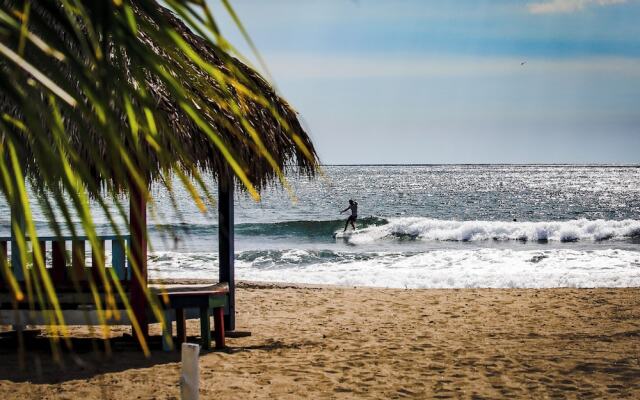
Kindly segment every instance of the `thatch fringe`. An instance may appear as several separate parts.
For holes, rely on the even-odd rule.
[[[101,42],[113,75],[103,80],[114,87],[104,89],[111,97],[103,100],[111,112],[120,116],[120,139],[131,156],[140,166],[149,181],[157,180],[176,166],[188,175],[196,169],[218,176],[228,171],[228,163],[218,148],[182,108],[159,74],[164,72],[177,81],[187,91],[193,103],[188,105],[197,110],[239,163],[258,190],[278,177],[278,169],[312,176],[318,168],[318,160],[311,140],[300,124],[295,112],[259,74],[207,40],[195,34],[175,15],[158,4],[150,11],[148,2],[132,2],[139,28],[136,40],[163,61],[163,71],[139,70],[136,60],[145,55],[128,53],[127,49],[115,45],[120,41],[102,38]],[[81,111],[61,105],[60,109],[70,144],[92,173],[96,187],[117,192],[128,189],[129,180],[122,172],[119,154],[110,154],[109,138],[103,134],[93,120],[87,119]],[[77,41],[71,26],[61,23],[60,8],[55,8],[52,1],[32,2],[30,28],[54,47],[80,58],[83,44]],[[144,121],[144,106],[153,108],[157,131],[152,140],[164,150],[160,152],[147,142],[134,143],[129,119],[119,96],[118,85],[126,85],[135,89],[142,86],[149,90],[148,104],[132,99],[140,120]],[[65,77],[59,85],[73,93],[83,93],[83,82],[75,79],[78,72],[69,64],[42,57],[38,50],[27,47],[25,57],[43,72]],[[226,85],[184,55],[184,50],[170,43],[161,43],[154,32],[159,26],[172,28],[204,61],[224,76],[230,85]],[[11,85],[0,85],[0,111],[21,120],[23,107],[13,101],[17,97],[10,92]],[[37,183],[43,167],[31,153],[33,148],[28,137],[19,151],[28,175]],[[46,95],[35,87],[24,89],[32,91],[35,100],[47,103]],[[94,99],[78,98],[86,109],[92,109]],[[11,0],[1,0],[3,7],[15,6]],[[0,60],[0,69],[12,68],[6,61]],[[258,133],[261,144],[252,135],[252,130]],[[44,139],[52,144],[55,140],[52,136]],[[43,126],[42,132],[49,132],[51,127]]]

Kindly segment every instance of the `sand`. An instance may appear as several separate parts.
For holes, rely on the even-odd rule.
[[[422,290],[310,287],[246,284],[237,291],[238,329],[253,333],[250,337],[228,339],[229,350],[205,352],[200,358],[202,399],[394,398],[640,398],[640,289],[496,289]],[[0,399],[179,399],[179,366],[177,354],[154,350],[151,358],[145,359],[131,345],[122,340],[114,342],[113,354],[108,360],[100,359],[83,329],[75,329],[74,354],[65,354],[64,369],[50,361],[46,339],[27,339],[30,351],[24,359],[28,368],[20,370],[18,353],[7,338],[0,340]],[[199,333],[197,321],[189,321],[189,333],[194,336]],[[119,328],[113,334],[117,336],[127,329]]]

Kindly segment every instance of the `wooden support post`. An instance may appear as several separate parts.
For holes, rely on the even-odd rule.
[[[235,330],[235,291],[234,256],[234,188],[233,175],[231,171],[226,175],[221,174],[218,178],[218,190],[219,194],[218,199],[219,204],[218,213],[219,235],[219,281],[228,283],[229,287],[228,300],[225,310],[225,317],[224,326],[230,331]]]
[[[133,271],[131,275],[131,304],[135,316],[139,324],[142,334],[147,338],[148,334],[147,301],[145,294],[147,287],[147,240],[146,201],[145,194],[133,181],[130,186],[130,232],[131,236],[130,259],[131,259],[130,268],[138,268],[140,275],[140,280]]]
[[[183,400],[199,400],[199,362],[198,358],[200,347],[196,344],[188,344],[186,343],[181,345],[181,360],[182,364],[180,380],[181,398]]]

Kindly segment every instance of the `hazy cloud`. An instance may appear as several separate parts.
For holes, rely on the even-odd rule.
[[[527,7],[530,13],[537,14],[569,13],[580,11],[591,6],[608,6],[618,4],[626,3],[628,0],[548,0],[548,1],[529,3]]]

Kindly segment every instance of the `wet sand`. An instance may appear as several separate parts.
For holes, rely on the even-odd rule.
[[[226,351],[205,352],[201,358],[201,398],[243,399],[356,398],[640,398],[640,289],[496,289],[418,290],[289,286],[245,284],[237,291],[238,330],[252,332],[250,337],[228,338]],[[20,370],[20,354],[8,338],[0,339],[0,397],[5,398],[32,399],[179,399],[179,366],[177,353],[162,353],[155,339],[152,357],[146,360],[128,340],[114,339],[112,356],[106,360],[91,349],[96,343],[84,328],[74,328],[74,353],[64,353],[64,367],[52,363],[45,338],[28,338],[26,344],[31,350],[23,359],[27,369]],[[189,321],[188,331],[194,341],[199,332],[198,321]],[[129,329],[122,327],[113,331],[116,338]]]

